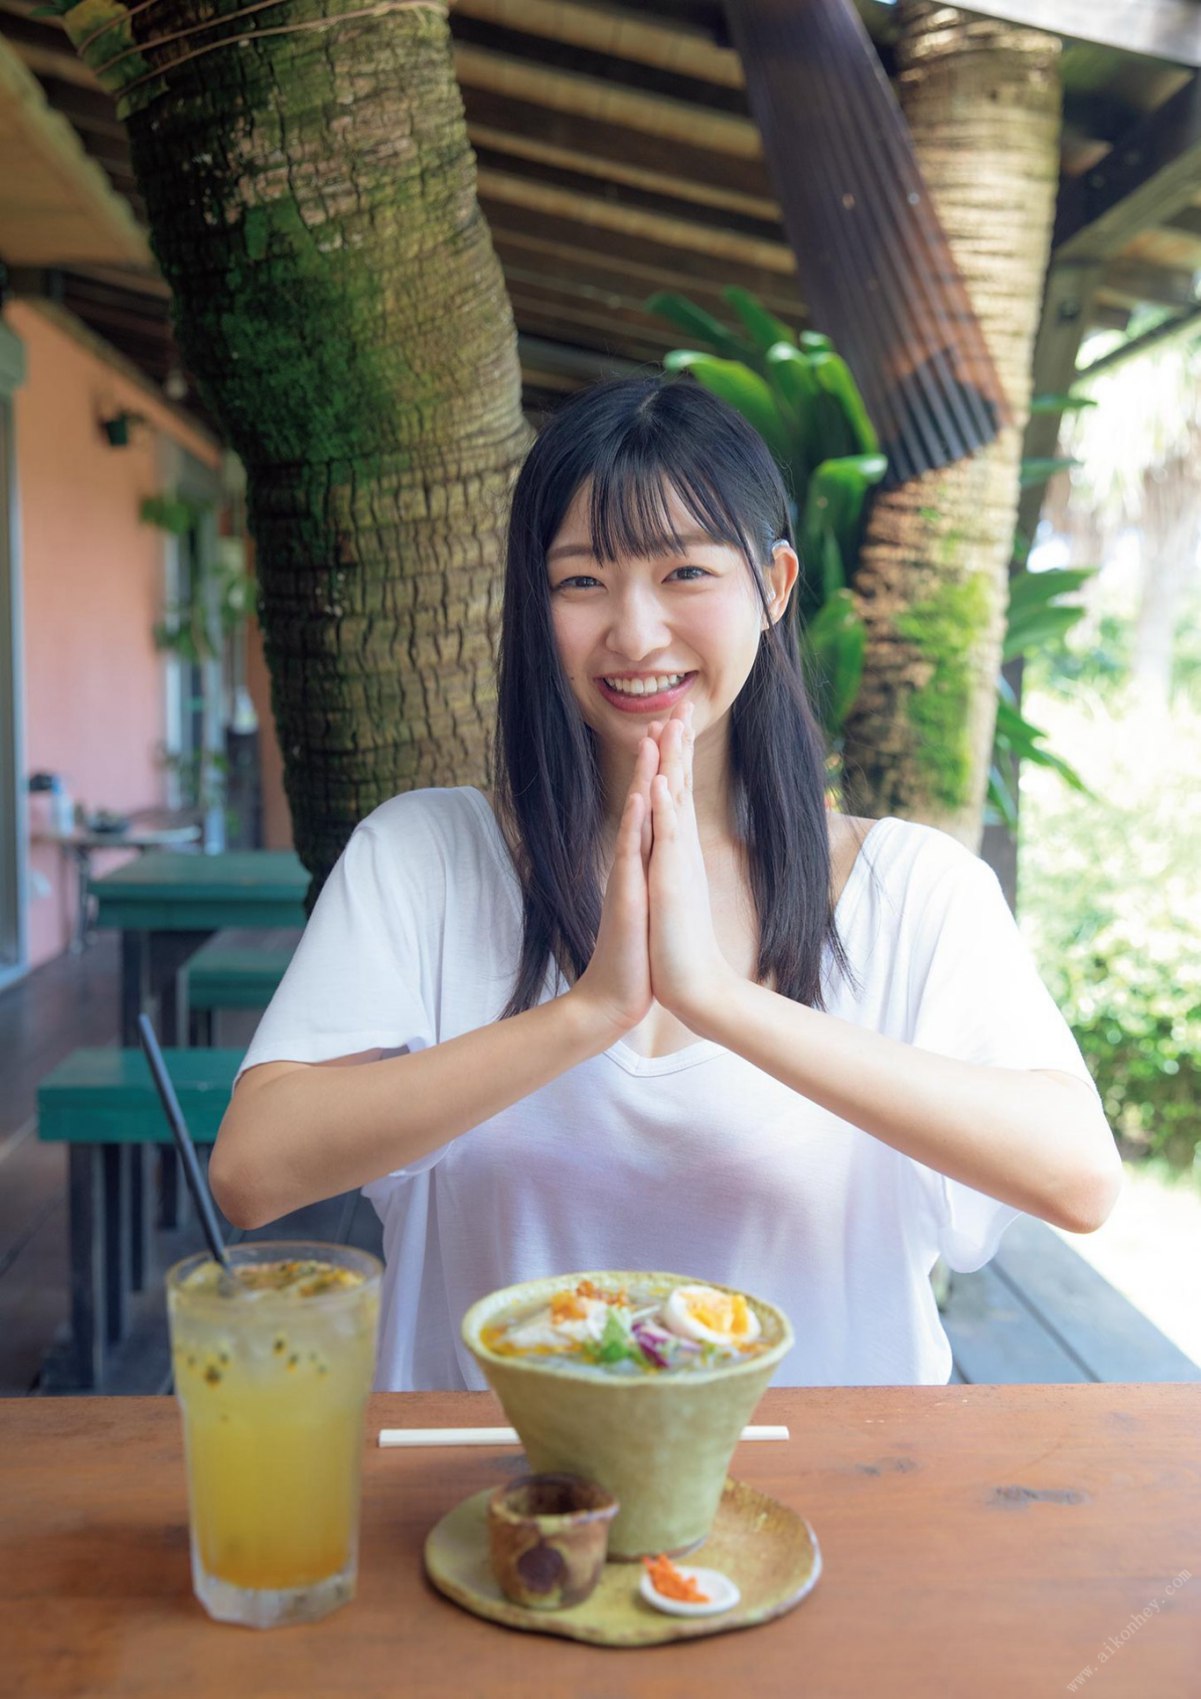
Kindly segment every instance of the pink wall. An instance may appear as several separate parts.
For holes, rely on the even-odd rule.
[[[156,756],[164,734],[164,662],[153,646],[152,628],[163,612],[164,533],[139,521],[140,503],[164,487],[157,459],[162,436],[184,447],[206,466],[218,466],[221,456],[207,436],[182,424],[151,392],[32,303],[16,302],[5,307],[5,320],[26,347],[28,377],[15,396],[15,437],[23,614],[25,773],[46,769],[62,775],[73,798],[95,808],[125,809],[165,802],[165,777]],[[55,845],[31,841],[29,868],[46,876],[51,893],[39,895],[31,876],[28,927],[30,967],[60,953],[68,943],[74,910],[74,880]],[[123,408],[146,416],[148,424],[134,427],[128,447],[111,448],[98,421]],[[28,798],[31,838],[47,819],[47,797]],[[95,872],[118,865],[123,856],[96,857]]]

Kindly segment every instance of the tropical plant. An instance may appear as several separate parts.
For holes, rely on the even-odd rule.
[[[682,294],[661,291],[644,305],[714,351],[674,350],[663,359],[668,371],[685,371],[741,412],[765,440],[784,477],[803,566],[795,603],[801,645],[812,693],[833,752],[839,751],[842,726],[857,698],[865,660],[866,626],[855,605],[853,589],[868,493],[883,477],[888,465],[853,377],[826,335],[807,331],[796,334],[745,290],[731,286],[721,292],[740,320],[740,329],[731,329]],[[1079,589],[1094,569],[1018,574],[1013,575],[1002,662],[1057,644],[1085,610],[1061,599]],[[1070,765],[1043,745],[1047,734],[1023,717],[1009,683],[999,675],[997,712],[986,816],[1016,826],[1016,802],[1008,775],[1019,758],[1054,768],[1073,788],[1085,788]],[[1030,482],[1045,480],[1063,462],[1023,461],[1023,476]],[[1076,405],[1069,397],[1044,397],[1034,404],[1046,409]]]
[[[687,373],[743,414],[763,438],[782,472],[803,567],[794,602],[801,647],[814,700],[832,749],[837,750],[842,724],[859,691],[865,648],[865,630],[850,589],[868,492],[886,474],[887,462],[854,380],[827,336],[807,331],[796,334],[747,291],[730,285],[722,294],[740,320],[741,331],[733,330],[679,293],[659,292],[645,306],[714,351],[678,349],[664,357],[666,370]]]
[[[1201,1178],[1201,914],[1195,897],[1201,881],[1201,795],[1193,777],[1201,752],[1201,711],[1184,702],[1174,705],[1170,719],[1152,702],[1083,684],[1054,703],[1056,732],[1095,792],[1086,804],[1036,770],[1023,786],[1020,853],[1022,925],[1046,983],[1075,1032],[1126,1155],[1153,1153]],[[1034,690],[1036,713],[1053,706]]]
[[[243,626],[253,607],[253,582],[245,567],[245,547],[240,537],[219,537],[215,550],[197,549],[192,569],[186,576],[186,594],[167,611],[166,618],[152,628],[156,649],[175,652],[184,661],[194,664],[223,655],[227,641]],[[211,506],[171,492],[144,499],[139,512],[143,522],[151,523],[177,537],[188,535],[211,510]]]
[[[1032,655],[1063,652],[1065,635],[1085,613],[1083,606],[1062,599],[1075,593],[1096,574],[1096,567],[1031,571],[1024,568],[1012,575],[1002,662],[1028,658]],[[1012,832],[1017,830],[1018,812],[1013,777],[1018,762],[1025,761],[1055,770],[1072,789],[1088,794],[1087,786],[1070,762],[1044,746],[1047,733],[1026,718],[1004,673],[998,674],[998,701],[985,818],[987,823],[1002,823]]]

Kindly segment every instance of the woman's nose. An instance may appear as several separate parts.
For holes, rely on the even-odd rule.
[[[640,660],[645,654],[664,648],[671,637],[659,599],[653,592],[637,588],[615,593],[611,608],[611,617],[607,640],[611,650],[632,662]]]

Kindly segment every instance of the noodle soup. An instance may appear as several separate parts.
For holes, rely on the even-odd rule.
[[[536,1304],[516,1305],[481,1328],[480,1343],[500,1357],[539,1359],[544,1367],[568,1368],[621,1377],[690,1373],[748,1359],[767,1349],[761,1319],[744,1294],[697,1283],[683,1283],[664,1289],[662,1283],[633,1277],[628,1283],[603,1285],[585,1276]]]

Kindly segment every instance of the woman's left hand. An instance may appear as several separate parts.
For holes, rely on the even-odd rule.
[[[660,727],[656,721],[649,730],[659,745],[659,769],[651,784],[651,815],[653,839],[648,870],[650,971],[652,993],[659,1003],[687,1025],[717,997],[732,971],[718,943],[713,926],[707,875],[700,843],[693,798],[693,753],[692,708],[688,703],[679,719],[674,714]]]

